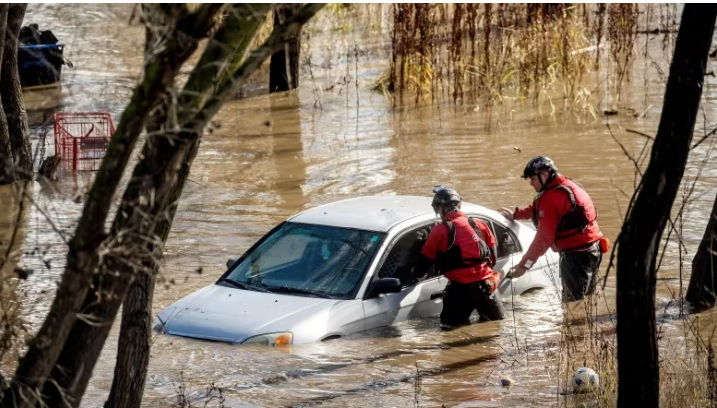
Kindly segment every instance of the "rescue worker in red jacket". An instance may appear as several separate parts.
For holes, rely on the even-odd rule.
[[[606,243],[596,221],[598,215],[591,199],[579,183],[559,173],[553,161],[547,157],[539,156],[532,159],[525,168],[522,177],[530,180],[530,184],[538,194],[531,204],[523,208],[502,208],[498,211],[509,220],[531,219],[537,230],[535,237],[523,258],[509,273],[516,279],[526,273],[549,248],[560,253],[560,274],[562,285],[563,301],[579,300],[593,293],[603,252],[607,252]]]
[[[461,211],[461,198],[455,190],[436,185],[433,191],[435,195],[432,204],[433,209],[442,221],[432,229],[413,268],[413,274],[416,279],[422,278],[434,263],[437,268],[449,281],[446,287],[440,319],[442,329],[447,330],[469,324],[469,319],[473,310],[477,310],[481,321],[492,320],[503,320],[504,310],[500,296],[496,291],[501,276],[491,269],[496,260],[495,253],[496,241],[490,229],[480,220],[467,218]]]

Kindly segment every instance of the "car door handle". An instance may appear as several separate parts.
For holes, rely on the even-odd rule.
[[[435,300],[433,299],[441,298],[445,296],[445,291],[441,290],[433,293],[430,295],[430,300]]]

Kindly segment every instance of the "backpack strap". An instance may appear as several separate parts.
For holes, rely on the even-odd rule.
[[[485,241],[482,232],[478,226],[476,224],[474,219],[472,218],[467,218],[470,225],[476,233],[481,240]]]
[[[486,250],[480,252],[488,252],[484,255],[487,257],[487,261],[491,267],[496,263],[491,261],[491,256],[494,252],[493,248],[489,247],[481,230],[477,225],[473,218],[467,217],[469,224],[477,235],[479,239],[479,245]],[[480,259],[485,259],[484,257]]]
[[[450,221],[444,221],[444,222],[447,226],[449,230],[447,246],[448,250],[449,249],[454,245],[455,241],[456,230],[455,227],[454,223]]]

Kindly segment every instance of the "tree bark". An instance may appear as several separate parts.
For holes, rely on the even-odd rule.
[[[253,73],[261,65],[250,61],[240,65],[269,8],[265,5],[237,5],[230,17],[217,32],[210,46],[205,52],[179,98],[181,105],[177,110],[182,118],[180,128],[186,129],[193,125],[195,131],[186,133],[174,140],[184,140],[190,143],[173,190],[170,194],[167,216],[159,222],[155,231],[157,242],[166,242],[182,192],[201,141],[199,136],[221,102],[234,86]],[[152,273],[142,276],[133,282],[124,304],[117,362],[111,394],[104,408],[138,407],[141,401],[149,358],[149,341],[151,334],[151,302],[155,279],[159,266],[154,258],[152,264],[145,265]],[[319,10],[321,6],[303,10],[301,25]],[[227,69],[218,69],[217,61],[227,61]],[[277,30],[275,37],[281,38],[282,30]],[[269,53],[253,55],[264,55],[257,58],[267,58]],[[283,30],[295,30],[290,26],[284,26]],[[242,76],[234,75],[235,71],[242,72]],[[216,104],[202,105],[208,101]],[[251,70],[245,67],[251,63]],[[214,93],[207,95],[208,90]]]
[[[63,281],[50,313],[51,320],[45,322],[40,334],[49,332],[46,325],[61,337],[64,344],[61,355],[57,358],[52,358],[57,343],[49,341],[49,347],[33,344],[19,365],[29,367],[18,371],[24,374],[29,371],[42,373],[50,359],[50,367],[55,366],[52,378],[44,382],[43,401],[49,406],[78,406],[83,393],[117,311],[131,281],[126,273],[113,273],[128,271],[130,277],[135,268],[142,269],[139,262],[131,244],[147,230],[137,229],[126,232],[113,227],[113,231],[123,231],[118,235],[113,234],[104,241],[104,258],[109,258],[106,264],[100,264],[97,258],[97,246],[93,247],[93,252],[76,250],[72,245],[75,241],[82,243],[92,232],[79,229],[83,224],[82,218],[78,230],[73,240],[68,260],[69,267],[85,261],[79,268],[69,270],[78,272],[63,275]],[[165,159],[165,165],[172,167],[179,164],[175,159],[180,157],[195,140],[198,130],[194,125],[208,122],[222,104],[232,94],[233,84],[254,72],[288,34],[297,29],[317,12],[323,5],[309,5],[284,25],[285,30],[275,33],[232,73],[225,75],[215,85],[214,91],[204,103],[204,107],[186,122],[188,131],[181,131],[163,140],[171,146],[152,149],[147,153],[160,152]],[[23,382],[15,381],[3,401],[8,406],[32,406],[36,401],[22,399],[21,394],[29,395],[26,388],[36,391],[37,376],[21,376]],[[179,67],[182,63],[175,63],[172,57],[179,58],[174,42],[170,40],[163,44],[163,52],[155,59],[165,63],[148,71],[165,74],[160,67]],[[148,200],[161,209],[170,182],[166,182],[153,194],[139,194],[139,206],[145,206]],[[146,175],[144,187],[157,184],[149,180],[165,175],[167,170],[154,172],[139,168],[155,161],[146,155],[135,170]],[[142,217],[126,212],[124,200],[115,221],[129,217],[135,225],[146,227],[142,222]],[[102,203],[92,205],[92,194],[82,215],[100,213],[107,217]],[[71,332],[66,334],[67,320],[57,321],[56,314],[63,318],[68,314],[72,315],[81,309],[85,318],[71,321]],[[101,276],[88,296],[86,285],[79,285],[78,278],[88,280],[89,276]],[[69,293],[73,293],[72,299],[80,298],[77,304],[68,304]],[[86,257],[74,262],[72,256],[78,254]],[[74,282],[73,292],[65,281]],[[38,338],[51,339],[56,338],[46,335]],[[87,317],[92,317],[92,324],[87,324]],[[129,185],[140,186],[136,180]],[[192,15],[192,21],[202,21]],[[64,302],[61,307],[56,305],[58,301]],[[100,180],[101,168],[96,180]],[[98,271],[91,275],[86,271]],[[44,354],[44,358],[39,358],[38,354]],[[92,187],[97,189],[97,181]],[[167,59],[174,63],[167,64]],[[87,259],[92,254],[95,258]],[[170,153],[173,148],[176,154]]]
[[[717,4],[685,4],[668,79],[658,131],[652,148],[650,161],[636,193],[634,204],[630,210],[618,239],[617,276],[618,403],[618,407],[659,407],[659,368],[655,318],[656,259],[661,238],[685,168],[703,87],[705,70],[717,13]]]
[[[685,299],[700,309],[714,307],[717,299],[717,198],[716,198],[704,234],[692,262],[692,271]]]
[[[48,406],[65,406],[65,400],[73,407],[78,406],[122,301],[134,276],[135,269],[141,269],[146,259],[155,255],[146,251],[144,237],[151,236],[152,223],[156,221],[151,215],[159,216],[166,205],[167,186],[171,186],[171,178],[176,176],[177,158],[168,147],[175,145],[170,139],[164,138],[156,141],[155,149],[145,144],[141,161],[137,165],[125,192],[107,241],[109,252],[98,268],[99,272],[92,278],[94,290],[83,295],[82,312],[100,324],[92,324],[80,319],[76,320],[52,372],[52,380],[46,381],[43,391]],[[214,16],[221,6],[217,5],[204,5],[197,12],[179,19],[176,32],[170,34],[167,45],[162,46],[164,50],[174,47],[173,58],[182,58],[178,63],[167,64],[166,55],[159,59],[170,72],[165,74],[168,81],[161,91],[161,95],[170,88],[181,64],[196,48],[198,40],[206,35],[213,24]],[[182,28],[188,21],[193,21],[191,26]],[[159,100],[159,95],[152,102],[155,106]],[[150,61],[156,61],[157,57],[151,56]],[[180,5],[181,10],[185,10],[185,5]]]
[[[47,377],[59,361],[60,353],[64,352],[63,361],[72,360],[66,353],[78,344],[73,344],[74,339],[66,342],[72,331],[89,287],[91,277],[97,272],[99,260],[98,249],[105,239],[104,226],[114,195],[137,139],[143,127],[150,108],[155,105],[159,97],[172,84],[180,67],[196,48],[198,41],[209,30],[209,23],[221,5],[203,5],[196,13],[188,14],[186,5],[158,5],[176,16],[177,24],[167,28],[167,40],[145,68],[143,81],[135,90],[128,105],[125,109],[94,182],[74,235],[69,245],[66,267],[50,310],[42,326],[28,346],[28,351],[20,360],[10,387],[4,391],[1,406],[23,408],[38,405],[37,396]],[[53,395],[49,396],[49,406],[57,406],[61,404]],[[96,360],[80,362],[93,366]],[[79,398],[75,401],[70,397],[70,404],[79,404]],[[93,370],[89,366],[87,376]]]
[[[7,120],[1,102],[2,97],[0,94],[0,185],[12,183],[15,179],[13,159]],[[9,9],[9,4],[5,3],[0,3],[0,33],[4,33],[7,29],[7,20]],[[4,50],[5,36],[0,34],[0,50]],[[0,70],[0,87],[4,87],[3,79],[1,75],[2,70]],[[3,66],[2,55],[0,52],[0,66]]]
[[[154,288],[159,267],[159,262],[151,259],[144,263],[145,271],[134,271],[137,275],[130,287],[123,304],[120,337],[118,345],[117,359],[111,392],[105,404],[105,408],[119,408],[140,407],[143,395],[150,355],[150,348],[152,313],[152,301]],[[177,202],[186,181],[191,163],[185,160],[172,186],[167,202],[166,217],[159,220],[155,232],[157,241],[166,242],[177,207]],[[186,157],[186,154],[179,153],[179,156]]]
[[[171,218],[166,218],[168,213],[173,217],[176,203],[189,171],[189,166],[184,166],[183,176],[177,180],[179,165],[190,150],[195,151],[201,131],[211,116],[203,116],[201,121],[194,120],[193,102],[206,100],[200,95],[214,89],[217,74],[228,77],[220,67],[226,66],[226,59],[230,57],[241,59],[260,25],[263,15],[255,22],[257,10],[265,6],[259,5],[238,5],[232,17],[226,20],[228,29],[220,28],[196,68],[179,100],[185,102],[190,106],[182,106],[177,110],[179,118],[193,119],[187,123],[167,124],[167,129],[151,136],[143,149],[142,160],[135,169],[113,227],[112,237],[122,236],[124,250],[119,253],[132,261],[131,265],[109,257],[102,269],[112,273],[101,273],[95,280],[95,287],[102,286],[103,297],[91,292],[84,303],[86,312],[105,324],[104,326],[90,325],[80,321],[76,322],[62,355],[58,360],[58,368],[53,371],[53,380],[72,398],[73,404],[80,398],[89,379],[91,369],[109,332],[108,323],[112,322],[131,283],[137,273],[150,275],[148,280],[143,277],[144,283],[152,284],[163,242],[169,233]],[[108,404],[137,404],[141,398],[149,355],[129,353],[119,349],[119,376],[113,387],[113,391]],[[132,302],[138,308],[128,312],[125,322],[136,323],[128,332],[149,332],[149,309]],[[123,345],[130,348],[147,346],[149,339],[129,339],[121,335],[126,341]],[[60,401],[60,394],[55,386],[48,381],[45,394],[53,394],[53,401]],[[134,298],[150,300],[151,288],[139,288]],[[216,40],[229,32],[235,33],[227,42]],[[154,205],[150,208],[143,204],[143,199],[151,196]],[[226,44],[239,44],[242,48],[240,53]],[[243,24],[231,26],[234,17]],[[135,318],[138,314],[148,316],[145,320]],[[151,229],[142,228],[148,222],[152,225]],[[218,60],[210,60],[218,55],[223,56]],[[175,129],[190,129],[178,133]],[[132,356],[132,361],[125,361],[127,356]],[[129,390],[125,386],[135,386]]]
[[[110,396],[104,408],[138,407],[141,401],[149,358],[149,341],[151,334],[151,304],[152,294],[159,265],[155,262],[147,267],[153,272],[137,279],[132,285],[124,303],[120,339],[114,380]],[[232,71],[218,70],[216,61],[229,59],[227,66],[236,67],[244,59],[253,38],[258,31],[270,7],[258,5],[243,5],[235,8],[226,23],[218,30],[212,43],[215,47],[207,49],[179,99],[184,105],[177,111],[187,113],[196,113],[199,101],[205,101],[204,97],[196,98],[212,90],[218,76],[224,79],[223,86],[230,86],[229,78]],[[179,200],[200,144],[199,135],[210,116],[201,123],[193,124],[199,128],[192,137],[193,141],[186,155],[176,183],[169,200],[170,205],[167,218],[160,221],[155,232],[158,240],[164,243],[169,234]],[[240,81],[252,73],[247,71],[244,77],[234,79]],[[180,115],[188,120],[191,115]],[[186,128],[186,124],[179,127]]]
[[[286,44],[278,51],[272,54],[270,64],[270,93],[286,91],[298,88],[299,78],[300,37],[300,30],[287,39]],[[293,3],[281,3],[274,6],[274,26],[278,27],[285,22],[290,17],[301,9],[301,4]]]
[[[33,164],[30,141],[27,129],[27,115],[24,102],[18,68],[18,38],[26,10],[27,4],[10,4],[8,13],[1,72],[2,84],[0,88],[0,96],[8,125],[9,136],[16,173],[16,179],[31,180],[33,176]]]
[[[324,4],[309,3],[304,6],[279,27],[275,27],[270,37],[266,39],[262,45],[252,51],[240,67],[233,72],[233,74],[222,78],[219,82],[214,93],[206,102],[203,110],[198,113],[194,120],[200,120],[206,116],[213,116],[224,102],[233,97],[234,88],[233,84],[237,83],[239,78],[245,78],[247,73],[251,73],[258,69],[261,64],[275,52],[282,49],[286,41],[297,36],[304,24],[308,21],[319,11],[324,7]]]

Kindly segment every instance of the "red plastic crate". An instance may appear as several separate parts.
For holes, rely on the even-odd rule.
[[[55,153],[60,156],[62,165],[74,172],[83,171],[97,171],[105,155],[109,142],[115,131],[112,115],[105,112],[59,112],[54,115],[54,127]]]

